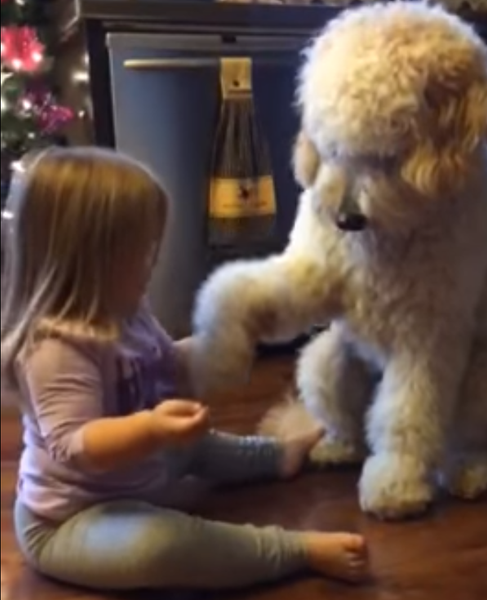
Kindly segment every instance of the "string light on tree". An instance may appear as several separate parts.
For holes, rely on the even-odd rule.
[[[8,107],[8,103],[3,93],[4,83],[11,75],[11,74],[6,72],[2,70],[1,73],[1,111],[4,112]]]
[[[75,114],[72,110],[60,104],[53,90],[54,84],[46,57],[49,56],[49,32],[45,29],[49,27],[48,0],[0,0],[2,17],[1,28],[1,150],[2,154],[1,185],[2,208],[10,183],[11,173],[16,167],[18,159],[29,150],[62,141],[60,136],[65,125],[74,118]]]

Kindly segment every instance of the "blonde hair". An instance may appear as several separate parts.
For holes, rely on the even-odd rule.
[[[5,262],[2,277],[1,349],[3,372],[12,383],[16,357],[24,345],[39,335],[67,335],[79,338],[112,341],[119,335],[120,324],[107,305],[108,285],[114,261],[123,249],[138,247],[161,238],[166,218],[167,196],[155,177],[143,166],[127,157],[110,150],[93,147],[52,148],[24,160],[25,170],[14,175],[6,208],[9,219],[2,226],[2,242]]]

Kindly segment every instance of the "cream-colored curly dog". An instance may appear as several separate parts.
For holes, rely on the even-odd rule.
[[[297,92],[302,127],[293,153],[296,178],[304,189],[292,233],[284,253],[262,260],[244,260],[223,266],[204,284],[197,299],[194,318],[198,350],[193,368],[202,391],[243,382],[251,369],[256,342],[289,339],[317,324],[331,324],[305,347],[299,361],[297,379],[300,398],[308,411],[325,426],[326,434],[313,454],[324,464],[360,461],[370,452],[363,467],[359,489],[362,508],[384,518],[399,518],[420,513],[434,500],[438,482],[444,482],[454,494],[470,499],[484,494],[487,485],[487,49],[469,26],[443,10],[415,2],[392,2],[346,11],[313,40],[306,52]],[[298,430],[304,424],[291,406],[279,415],[271,431]]]

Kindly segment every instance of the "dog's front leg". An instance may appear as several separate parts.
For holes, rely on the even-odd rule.
[[[386,369],[380,388],[369,415],[368,436],[373,455],[365,463],[360,484],[361,503],[364,510],[371,512],[382,518],[402,518],[422,513],[433,500],[435,492],[434,471],[442,457],[447,427],[450,420],[461,382],[469,346],[453,335],[445,335],[408,348],[398,348]]]
[[[248,376],[254,357],[255,347],[259,341],[283,341],[292,339],[329,315],[333,305],[333,293],[322,266],[302,254],[287,253],[262,260],[236,261],[218,269],[203,286],[197,298],[194,315],[195,342],[192,365],[194,383],[199,394],[205,394],[223,387],[242,384]]]
[[[473,346],[463,386],[461,390],[457,411],[452,428],[448,460],[445,474],[448,487],[452,494],[464,499],[476,499],[487,494],[487,340],[477,343]]]

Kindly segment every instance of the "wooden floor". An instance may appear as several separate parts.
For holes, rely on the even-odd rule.
[[[257,524],[276,523],[295,528],[346,529],[363,533],[369,540],[373,563],[374,581],[367,586],[355,588],[314,578],[308,578],[257,590],[206,596],[223,600],[426,600],[487,600],[487,503],[468,504],[446,501],[432,513],[418,521],[396,524],[381,523],[362,514],[358,509],[356,492],[357,472],[341,472],[307,475],[291,483],[265,485],[222,493],[211,501],[204,513],[237,522],[249,520]],[[57,585],[37,577],[24,565],[16,547],[12,531],[11,510],[14,490],[16,462],[20,444],[17,420],[2,416],[1,428],[1,600],[153,600],[167,598],[167,594],[99,595]],[[291,364],[287,361],[273,359],[264,362],[258,370],[251,387],[230,398],[215,400],[215,423],[220,427],[239,432],[249,432],[260,415],[292,381]]]

